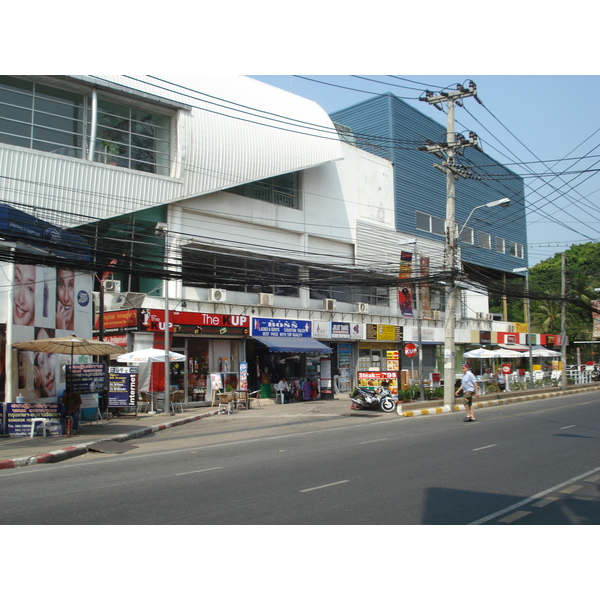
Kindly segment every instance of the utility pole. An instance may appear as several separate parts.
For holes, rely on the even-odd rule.
[[[446,305],[444,326],[445,334],[444,359],[444,405],[455,405],[454,385],[455,377],[455,324],[458,289],[455,284],[455,279],[458,272],[456,262],[457,249],[456,240],[455,207],[455,181],[460,177],[471,178],[471,174],[463,167],[455,163],[455,156],[462,153],[462,147],[472,146],[479,150],[478,139],[474,132],[469,133],[469,140],[454,131],[454,111],[456,103],[462,107],[462,99],[473,96],[479,102],[475,83],[470,80],[468,89],[459,84],[456,91],[441,92],[438,96],[427,90],[421,100],[434,105],[439,110],[443,110],[441,104],[447,103],[447,122],[446,141],[437,144],[426,139],[426,146],[417,149],[427,151],[441,158],[445,158],[441,165],[434,163],[434,167],[442,171],[446,176],[445,267],[447,280],[446,289]]]
[[[561,299],[562,303],[561,312],[561,358],[562,362],[561,377],[561,387],[563,391],[566,390],[567,379],[566,376],[566,366],[567,358],[566,353],[567,349],[566,338],[566,255],[563,251],[561,258]]]

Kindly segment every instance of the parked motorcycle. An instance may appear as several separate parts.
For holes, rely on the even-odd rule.
[[[396,403],[388,387],[378,388],[372,392],[357,386],[354,391],[351,397],[353,409],[358,410],[365,408],[379,408],[383,411],[388,413],[393,412],[396,408]]]

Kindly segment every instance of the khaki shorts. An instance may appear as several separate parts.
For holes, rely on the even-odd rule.
[[[468,391],[464,393],[464,398],[463,403],[466,405],[471,406],[474,393],[473,391]]]

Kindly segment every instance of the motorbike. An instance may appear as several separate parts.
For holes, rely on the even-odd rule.
[[[377,388],[372,392],[357,386],[354,391],[351,397],[353,410],[359,410],[365,408],[379,408],[384,412],[390,413],[396,409],[396,403],[389,389],[385,387],[381,388]]]

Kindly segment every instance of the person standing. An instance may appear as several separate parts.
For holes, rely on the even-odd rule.
[[[471,371],[469,365],[463,364],[462,369],[463,374],[462,376],[461,385],[456,392],[454,396],[458,396],[461,392],[463,393],[466,416],[464,420],[466,422],[475,421],[472,402],[473,396],[478,396],[475,377]]]

